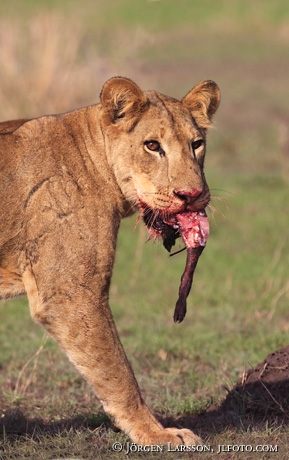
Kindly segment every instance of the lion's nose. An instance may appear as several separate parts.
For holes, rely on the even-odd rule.
[[[196,199],[196,198],[200,196],[202,192],[202,190],[198,188],[194,188],[190,190],[180,190],[174,191],[174,195],[178,197],[180,199],[184,201],[185,201],[186,204],[193,203]]]

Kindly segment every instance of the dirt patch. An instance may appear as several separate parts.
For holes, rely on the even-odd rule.
[[[248,370],[239,380],[232,390],[228,390],[228,395],[221,404],[211,406],[204,412],[197,417],[189,420],[189,417],[182,418],[182,422],[188,427],[192,429],[204,438],[213,436],[231,427],[251,430],[254,429],[261,430],[266,426],[284,427],[288,425],[289,421],[289,345],[287,347],[274,351],[253,369]]]
[[[225,410],[235,405],[237,401],[241,402],[244,410],[266,415],[273,414],[280,414],[285,415],[289,413],[289,346],[270,353],[255,369],[250,369],[240,380],[232,391],[231,390],[221,407]]]

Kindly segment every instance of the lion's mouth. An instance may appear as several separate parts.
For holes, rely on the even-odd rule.
[[[162,238],[164,247],[165,247],[169,253],[175,244],[176,239],[181,236],[179,226],[175,218],[171,217],[170,220],[166,220],[149,208],[146,207],[145,211],[142,212],[143,221],[147,227],[156,237],[160,236]]]
[[[201,246],[205,246],[209,235],[209,222],[204,209],[200,211],[190,212],[183,212],[163,217],[149,208],[146,207],[145,211],[142,209],[142,215],[144,223],[150,231],[157,236],[162,237],[164,247],[170,252],[172,247],[174,245],[177,238],[182,237],[187,249]]]
[[[150,232],[157,236],[162,237],[164,247],[170,252],[177,238],[181,237],[183,240],[187,249],[187,256],[185,269],[181,279],[179,291],[179,297],[175,307],[174,318],[174,322],[180,322],[184,319],[186,312],[186,300],[192,286],[194,272],[199,258],[206,244],[209,234],[209,222],[205,210],[190,212],[183,212],[168,216],[164,219],[161,215],[146,207],[141,209],[143,219]]]

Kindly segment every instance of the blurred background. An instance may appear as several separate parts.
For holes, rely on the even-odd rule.
[[[289,280],[288,276],[289,228],[289,6],[288,0],[60,0],[0,0],[0,120],[30,117],[65,111],[98,102],[102,85],[110,77],[119,75],[131,78],[143,89],[154,89],[180,99],[200,80],[213,79],[220,87],[223,99],[216,115],[214,128],[208,133],[208,149],[206,161],[206,176],[212,192],[211,233],[207,246],[199,263],[185,321],[180,327],[173,324],[172,317],[186,254],[169,258],[160,244],[146,244],[146,235],[141,224],[134,229],[136,217],[125,220],[120,233],[116,264],[111,291],[111,303],[121,337],[142,386],[157,406],[155,399],[156,389],[168,384],[180,394],[194,394],[205,398],[224,394],[223,382],[233,383],[244,369],[262,360],[268,352],[289,344]],[[10,363],[14,354],[7,336],[0,349]],[[14,322],[19,316],[19,300],[8,303],[15,313]],[[5,327],[4,308],[0,312],[0,329]],[[32,337],[42,336],[28,325]]]

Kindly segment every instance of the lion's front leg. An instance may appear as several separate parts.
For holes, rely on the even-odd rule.
[[[201,440],[189,430],[165,429],[154,417],[141,397],[137,382],[119,339],[111,313],[106,299],[102,300],[92,291],[79,285],[71,292],[65,291],[59,292],[55,291],[54,295],[46,293],[44,289],[39,291],[34,273],[28,268],[23,277],[29,300],[32,315],[36,321],[43,325],[66,353],[71,361],[94,389],[106,412],[118,427],[131,437],[133,441],[139,444],[163,444],[169,442],[173,445],[182,444],[195,444]]]

